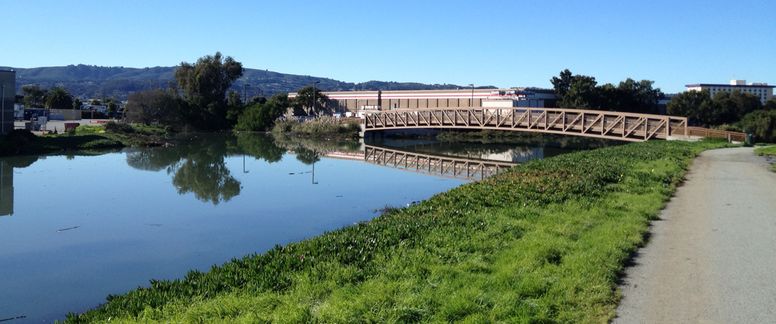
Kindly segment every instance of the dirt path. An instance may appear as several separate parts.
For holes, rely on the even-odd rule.
[[[616,323],[776,323],[776,173],[770,171],[763,158],[755,156],[751,147],[707,151],[695,160],[686,181],[651,228],[652,237],[646,247],[640,250],[633,267],[628,268],[621,289],[624,297],[617,311]]]

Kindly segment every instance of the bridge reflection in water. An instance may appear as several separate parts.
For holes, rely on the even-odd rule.
[[[517,164],[513,163],[473,159],[427,154],[369,145],[365,145],[363,156],[364,161],[374,164],[384,166],[415,172],[438,176],[477,181],[501,173]]]

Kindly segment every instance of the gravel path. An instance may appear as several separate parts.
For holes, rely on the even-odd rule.
[[[776,173],[770,171],[764,158],[755,156],[752,148],[734,148],[703,152],[694,162],[685,184],[679,188],[676,195],[662,212],[660,220],[653,222],[650,241],[634,260],[635,264],[626,270],[626,276],[620,288],[624,296],[613,323],[776,323]]]

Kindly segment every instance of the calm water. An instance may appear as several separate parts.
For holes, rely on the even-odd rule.
[[[134,149],[90,155],[0,158],[0,320],[27,316],[10,322],[47,322],[63,318],[67,312],[82,312],[103,302],[108,294],[119,294],[146,284],[150,278],[169,279],[182,277],[190,269],[204,270],[233,258],[267,250],[275,245],[297,241],[374,217],[383,206],[403,206],[457,186],[467,180],[409,171],[364,162],[363,145],[276,140],[258,135],[246,135],[238,138],[227,136],[200,136],[170,148]],[[392,146],[403,150],[515,162],[559,153],[537,147],[479,146],[475,149],[421,141],[392,141]]]

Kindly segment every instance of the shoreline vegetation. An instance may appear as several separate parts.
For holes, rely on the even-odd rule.
[[[644,242],[650,221],[655,219],[684,176],[694,156],[705,150],[728,146],[722,141],[681,142],[673,141],[650,141],[577,152],[530,162],[480,182],[466,184],[406,208],[392,209],[374,219],[261,253],[234,259],[207,272],[193,271],[178,280],[152,280],[148,286],[119,295],[109,296],[106,303],[83,314],[69,314],[65,322],[192,322],[215,321],[257,322],[400,322],[455,321],[482,322],[605,322],[614,317],[619,297],[617,283],[626,262]]]
[[[76,128],[75,132],[55,134],[36,135],[26,130],[15,130],[0,139],[0,156],[47,154],[100,151],[116,149],[133,146],[160,146],[167,145],[172,135],[166,128],[136,124],[127,124],[110,122],[103,125],[82,125]]]
[[[337,138],[342,139],[349,138],[353,139],[359,137],[359,133],[361,129],[360,120],[356,119],[352,119],[328,117],[318,117],[305,121],[301,121],[294,119],[281,119],[276,121],[272,129],[273,134],[291,135],[295,136],[311,138]]]

